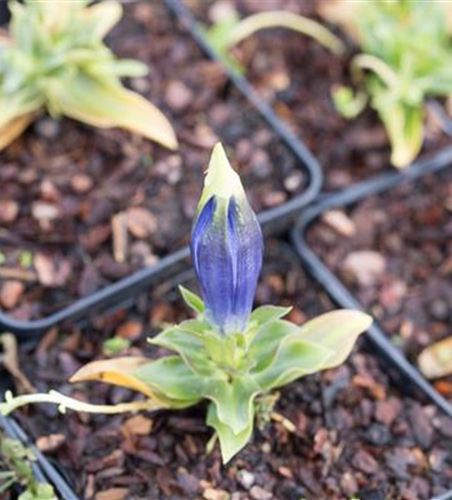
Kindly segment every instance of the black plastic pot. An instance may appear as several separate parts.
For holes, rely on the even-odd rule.
[[[278,241],[267,244],[266,261],[264,268],[263,274],[268,273],[280,272],[282,268],[288,273],[293,267],[298,265],[299,257],[290,244]],[[156,290],[151,298],[151,302],[157,302],[163,298],[167,301],[173,303],[180,300],[180,294],[177,289],[177,285],[181,283],[193,290],[193,272],[190,267],[186,267],[178,272],[169,279],[162,281],[159,285],[159,291]],[[37,471],[38,476],[52,483],[59,492],[63,500],[83,500],[75,495],[64,476],[57,472],[53,466],[49,463],[48,459],[41,454],[35,452],[38,459],[39,471]],[[0,417],[0,427],[3,421],[7,420],[9,428],[13,430],[12,437],[18,437],[29,446],[30,441],[25,437],[23,431],[19,430],[14,421]],[[431,500],[452,500],[452,493],[450,493]],[[400,368],[396,363],[395,370],[391,371],[391,376],[395,375],[392,381],[397,382],[397,373]],[[411,393],[411,388],[406,384],[400,387],[402,393]],[[369,335],[369,340],[373,341],[373,336]],[[358,348],[368,347],[364,344]],[[376,353],[378,355],[385,351],[380,351]],[[384,363],[385,359],[380,360]]]
[[[10,17],[10,13],[7,5],[7,1],[5,0],[0,0],[0,26],[4,25],[8,22]]]
[[[53,485],[58,497],[64,500],[78,500],[78,497],[56,469],[42,454],[35,446],[17,423],[13,419],[4,417],[0,415],[0,428],[8,437],[19,441],[31,450],[37,460],[31,464],[33,473],[38,482],[45,482]]]
[[[417,162],[408,169],[384,174],[372,179],[361,182],[339,193],[323,197],[300,218],[292,232],[292,240],[303,264],[311,275],[320,283],[334,301],[340,306],[345,308],[364,309],[359,302],[343,283],[323,262],[310,247],[306,241],[305,236],[308,227],[312,224],[325,212],[333,208],[349,206],[372,195],[382,193],[407,180],[414,181],[428,174],[452,167],[452,148],[449,147],[431,159]],[[410,383],[444,411],[448,416],[452,417],[452,404],[436,391],[433,387],[392,343],[379,325],[375,323],[367,333],[368,338],[383,357],[405,377]]]
[[[100,312],[129,300],[132,296],[157,280],[161,280],[173,272],[175,267],[182,265],[190,253],[186,247],[161,259],[157,265],[150,268],[143,269],[89,296],[74,302],[69,306],[51,315],[39,320],[25,321],[17,320],[0,310],[0,329],[17,334],[20,342],[33,338],[49,329],[53,326],[67,320],[79,320]],[[231,84],[235,86],[265,120],[273,132],[289,149],[295,157],[298,167],[305,173],[308,180],[304,191],[289,201],[281,205],[263,212],[259,214],[259,219],[266,233],[274,235],[288,229],[297,214],[318,195],[322,185],[322,172],[317,162],[307,149],[282,123],[269,106],[260,100],[246,81],[232,74],[228,73]],[[201,47],[211,55],[208,48],[195,30],[190,26],[190,31]],[[182,2],[167,2],[172,12],[176,12],[180,15],[179,9],[183,9]]]

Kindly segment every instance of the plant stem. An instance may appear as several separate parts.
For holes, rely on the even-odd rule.
[[[47,394],[32,394],[14,397],[9,390],[5,395],[5,402],[0,404],[0,414],[7,415],[18,408],[29,404],[44,403],[57,404],[61,412],[65,413],[66,409],[70,409],[78,412],[112,414],[146,410],[151,411],[166,408],[165,404],[150,399],[143,401],[137,401],[113,405],[96,405],[83,402],[64,395],[56,391],[52,390]]]
[[[382,60],[369,54],[358,54],[353,59],[351,63],[351,67],[354,78],[361,77],[363,73],[363,70],[372,70],[390,89],[395,89],[400,86],[400,82],[399,78],[389,65],[388,65]]]
[[[287,11],[270,11],[252,15],[241,21],[237,25],[232,31],[227,41],[227,48],[231,48],[259,30],[270,28],[285,28],[290,29],[311,37],[326,47],[334,53],[339,55],[345,52],[345,47],[341,40],[321,24],[310,19]]]

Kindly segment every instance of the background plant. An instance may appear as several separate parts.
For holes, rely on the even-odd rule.
[[[26,403],[52,402],[60,405],[60,409],[70,408],[80,411],[114,413],[134,410],[181,409],[195,405],[204,400],[208,401],[207,423],[215,430],[215,438],[219,439],[224,463],[228,461],[251,440],[256,417],[264,417],[272,408],[273,392],[301,377],[340,365],[349,354],[358,336],[371,325],[371,317],[359,311],[341,310],[330,312],[310,321],[301,327],[283,319],[291,309],[270,305],[251,310],[263,256],[263,240],[259,223],[249,204],[239,177],[230,165],[222,147],[219,143],[214,149],[193,226],[191,248],[192,260],[203,298],[184,288],[180,288],[184,300],[197,316],[169,327],[148,342],[153,345],[165,348],[173,353],[153,361],[143,357],[126,357],[96,361],[85,366],[72,377],[71,382],[99,380],[133,389],[145,395],[145,400],[111,406],[97,406],[74,400],[56,392],[13,397],[9,393],[0,409],[5,414]]]
[[[244,73],[246,68],[230,55],[230,50],[249,37],[264,29],[284,28],[294,31],[312,38],[336,54],[343,54],[345,47],[341,40],[320,23],[306,17],[287,11],[265,11],[240,20],[239,14],[234,9],[230,9],[219,19],[209,27],[202,27],[205,36],[223,62],[233,70],[239,73]]]
[[[352,77],[358,89],[356,95],[349,87],[341,87],[335,90],[333,95],[336,106],[345,118],[354,118],[363,110],[368,102],[377,113],[384,124],[392,145],[391,161],[395,167],[405,167],[415,159],[423,145],[425,110],[425,101],[428,97],[449,96],[452,92],[452,46],[446,10],[451,8],[446,3],[411,0],[371,0],[364,2],[349,2],[345,0],[326,0],[321,5],[321,13],[329,21],[340,24],[359,47],[360,52],[351,61]]]
[[[177,149],[177,141],[173,130],[167,119],[154,105],[138,94],[123,87],[119,78],[126,76],[144,76],[147,72],[147,67],[138,61],[117,60],[112,52],[101,40],[121,18],[122,10],[120,3],[113,0],[107,0],[89,7],[90,0],[82,0],[63,2],[25,0],[23,5],[15,1],[9,2],[12,18],[10,24],[9,34],[0,36],[0,149],[6,146],[23,132],[44,108],[54,117],[64,115],[91,125],[104,128],[119,127],[138,133],[171,149]]]
[[[16,440],[7,438],[0,432],[0,496],[4,494],[15,486],[22,485],[23,491],[18,498],[18,500],[58,500],[51,485],[44,483],[39,483],[34,476],[31,465],[35,458],[31,450],[27,448],[20,442]]]

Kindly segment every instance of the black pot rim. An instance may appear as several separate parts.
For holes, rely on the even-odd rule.
[[[332,209],[351,205],[370,196],[383,193],[405,181],[413,182],[420,179],[429,174],[438,172],[452,166],[452,147],[449,146],[429,160],[422,160],[415,163],[408,169],[387,173],[359,183],[337,193],[322,197],[299,218],[291,233],[291,238],[302,263],[311,276],[323,287],[335,303],[342,307],[364,310],[363,306],[338,277],[311,248],[305,237],[308,228],[325,212]],[[415,387],[452,419],[452,404],[443,397],[422,375],[413,364],[409,362],[400,350],[392,344],[382,328],[375,322],[366,334],[369,340],[386,360]]]

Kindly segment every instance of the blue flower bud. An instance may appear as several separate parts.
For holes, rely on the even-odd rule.
[[[232,169],[221,144],[217,144],[213,150],[192,232],[191,247],[192,260],[205,304],[207,321],[221,333],[226,334],[243,331],[251,313],[254,297],[263,257],[263,239],[259,223],[247,199],[238,174]]]

